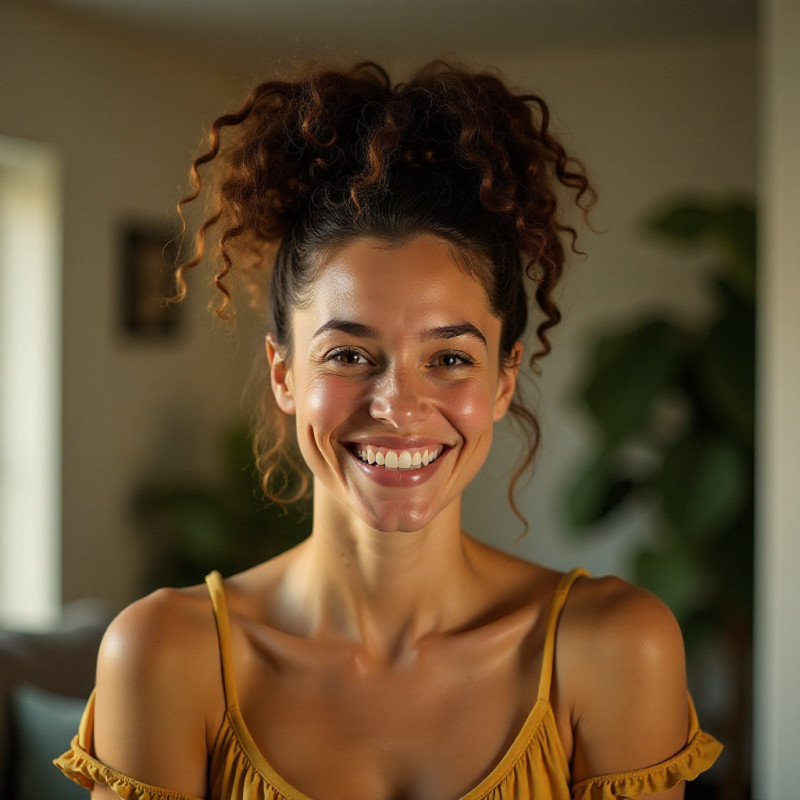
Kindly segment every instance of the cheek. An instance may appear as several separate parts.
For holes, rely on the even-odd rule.
[[[334,429],[354,413],[363,401],[362,392],[358,385],[330,377],[321,377],[308,382],[303,391],[302,405],[305,412],[302,420],[298,419],[298,424],[314,427],[314,438],[323,437]]]
[[[463,385],[456,385],[449,393],[447,405],[449,416],[453,421],[466,436],[481,434],[493,426],[493,405],[492,398],[484,384],[465,381]]]

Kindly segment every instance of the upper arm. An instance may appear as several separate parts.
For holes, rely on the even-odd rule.
[[[674,616],[662,602],[648,592],[615,579],[603,579],[598,591],[577,609],[575,627],[580,636],[573,638],[581,654],[567,674],[572,696],[572,725],[574,733],[573,779],[576,783],[587,778],[650,767],[669,758],[686,746],[689,720],[683,639]],[[684,796],[680,785],[655,797],[672,800]]]
[[[207,749],[206,725],[210,679],[202,655],[206,632],[199,619],[194,618],[189,605],[198,601],[173,590],[162,590],[128,607],[110,626],[102,642],[98,659],[95,707],[94,746],[96,757],[107,766],[140,782],[201,797],[205,796]],[[103,789],[98,788],[92,797],[103,798]]]

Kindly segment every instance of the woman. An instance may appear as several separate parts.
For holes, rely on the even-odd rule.
[[[268,493],[280,482],[277,453],[286,454],[286,421],[294,418],[299,451],[313,481],[313,533],[301,546],[224,582],[215,572],[204,587],[161,590],[126,609],[111,626],[100,650],[96,689],[73,747],[56,764],[99,798],[155,798],[413,800],[540,798],[682,797],[684,783],[712,764],[721,747],[699,728],[686,689],[682,637],[670,612],[652,595],[614,578],[591,579],[580,569],[566,575],[505,555],[461,531],[460,498],[487,457],[494,423],[510,411],[526,426],[530,443],[521,468],[531,464],[539,432],[516,387],[528,314],[527,281],[541,316],[532,364],[550,349],[546,331],[560,319],[552,294],[564,262],[562,211],[558,194],[572,193],[584,212],[594,198],[588,180],[548,130],[548,109],[538,97],[513,95],[499,79],[435,63],[394,88],[381,68],[367,63],[346,71],[319,70],[290,83],[268,82],[256,88],[238,113],[219,118],[212,128],[210,150],[194,163],[195,200],[204,188],[197,169],[211,161],[215,207],[199,231],[197,256],[179,274],[200,263],[208,230],[218,226],[222,266],[215,280],[228,306],[227,276],[240,274],[254,287],[271,268],[266,354],[275,404],[259,428],[259,451]]]

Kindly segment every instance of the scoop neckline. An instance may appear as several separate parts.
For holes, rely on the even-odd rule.
[[[480,780],[478,784],[456,800],[479,800],[487,795],[508,773],[521,758],[548,711],[552,712],[548,698],[538,698],[531,709],[514,739],[497,764]],[[242,751],[261,778],[269,784],[288,800],[319,800],[310,797],[292,785],[277,772],[257,746],[249,730],[239,707],[227,709],[225,716]],[[559,737],[557,737],[559,750],[566,764],[566,759]],[[214,749],[220,745],[222,738],[220,734]]]

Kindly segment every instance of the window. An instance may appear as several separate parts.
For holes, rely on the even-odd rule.
[[[60,478],[61,228],[59,162],[52,146],[0,136],[0,625],[31,628],[52,622],[60,609]]]

